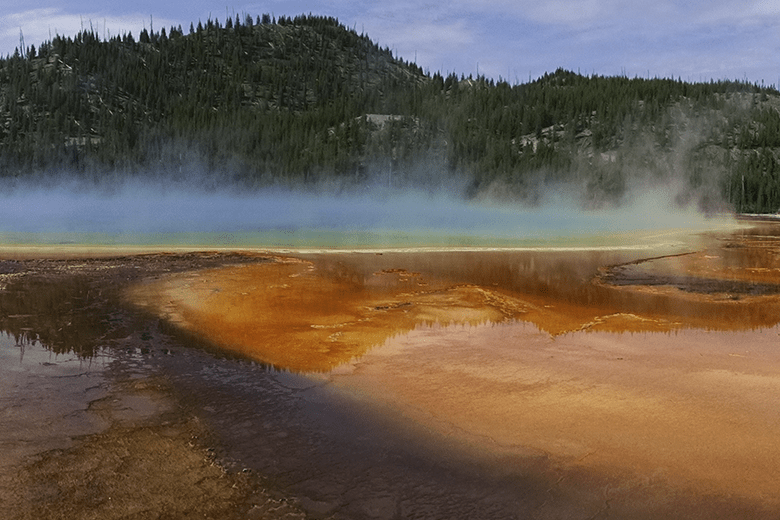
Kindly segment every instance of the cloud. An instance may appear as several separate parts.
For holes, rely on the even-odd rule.
[[[306,13],[335,16],[344,24],[366,34],[382,46],[392,48],[402,59],[413,60],[432,72],[478,73],[524,80],[563,67],[588,73],[670,77],[697,80],[745,78],[773,83],[778,79],[775,55],[780,45],[780,0],[657,0],[649,3],[643,0],[462,0],[439,1],[387,0],[378,3],[365,0],[266,0],[262,2],[231,4],[230,13],[290,15]],[[129,5],[103,0],[79,0],[69,3],[56,3],[51,0],[33,0],[33,4],[0,1],[0,17],[0,55],[11,53],[18,46],[21,27],[27,45],[38,45],[56,34],[72,36],[91,22],[101,37],[131,31],[136,35],[154,17],[155,28],[181,24],[185,29],[194,21],[226,17],[225,7],[213,9],[200,2],[138,0]]]
[[[767,17],[780,17],[780,2],[776,0],[698,0],[692,1],[658,0],[651,2],[640,0],[627,1],[621,0],[549,0],[542,2],[535,0],[453,0],[449,8],[463,13],[484,14],[491,13],[524,22],[550,26],[563,26],[577,30],[586,30],[594,27],[611,26],[617,29],[627,27],[642,26],[665,32],[671,28],[679,29],[723,24],[738,25],[765,23]]]
[[[59,31],[63,34],[73,34],[80,30],[82,21],[78,16],[68,15],[55,8],[42,8],[6,14],[0,18],[2,29],[0,33],[0,49],[6,52],[18,47],[20,38],[20,31],[24,34],[27,46],[33,44],[37,45],[41,42],[49,39],[50,33],[52,37]]]
[[[372,4],[369,9],[360,10],[352,4],[348,15],[353,22],[342,21],[355,27],[359,32],[363,31],[382,46],[390,48],[404,59],[414,61],[433,72],[441,69],[461,71],[462,58],[477,42],[479,28],[443,4],[437,3],[418,3],[404,0]]]
[[[433,21],[421,19],[409,19],[400,23],[390,24],[383,24],[368,20],[366,30],[372,38],[381,42],[392,42],[396,45],[402,45],[406,47],[421,47],[425,48],[434,47],[438,50],[445,48],[449,49],[463,47],[474,42],[474,35],[463,19],[440,23]]]
[[[102,39],[130,32],[136,35],[145,27],[149,27],[151,23],[150,15],[134,13],[126,14],[114,14],[100,11],[80,13],[69,12],[57,7],[44,7],[0,15],[0,55],[10,54],[19,46],[20,29],[24,37],[26,46],[34,45],[37,47],[41,43],[49,40],[57,35],[73,37],[82,29],[93,29]],[[154,17],[155,29],[179,24],[179,22]]]
[[[488,15],[508,17],[523,23],[533,23],[551,26],[556,25],[571,27],[582,27],[600,23],[606,20],[613,19],[625,10],[625,3],[614,0],[549,0],[542,2],[535,0],[453,0],[451,7],[455,10],[471,13],[473,15]]]
[[[367,32],[375,41],[379,41],[381,45],[390,47],[407,59],[414,60],[416,55],[417,63],[435,63],[437,59],[444,61],[450,61],[445,56],[462,52],[468,47],[474,44],[475,36],[463,20],[441,23],[417,19],[413,19],[406,23],[374,25],[372,21],[367,22],[365,28]]]
[[[693,25],[718,26],[724,25],[731,26],[742,26],[763,25],[769,23],[776,23],[780,15],[780,2],[776,0],[749,0],[737,2],[730,0],[722,0],[701,4],[700,9],[691,9],[689,12]]]
[[[546,2],[523,0],[453,0],[452,8],[468,19],[480,18],[491,25],[504,24],[499,31],[481,33],[480,39],[494,39],[484,47],[499,50],[506,59],[503,70],[518,68],[530,71],[536,76],[560,66],[589,73],[671,77],[693,80],[749,78],[750,82],[765,79],[772,83],[778,78],[774,57],[780,44],[780,35],[776,28],[780,23],[780,1],[695,0],[691,2],[664,0],[652,2],[605,0],[553,0]],[[514,52],[503,50],[495,34],[515,37],[503,40]]]

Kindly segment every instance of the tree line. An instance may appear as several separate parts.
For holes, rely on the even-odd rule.
[[[277,18],[245,15],[191,24],[187,31],[174,27],[102,39],[91,29],[22,49],[0,61],[0,177],[15,178],[62,172],[108,182],[123,176],[158,175],[186,178],[196,171],[214,183],[236,183],[253,188],[270,184],[359,186],[379,178],[398,183],[447,184],[451,178],[467,179],[466,193],[473,196],[491,192],[531,203],[556,186],[574,187],[587,205],[617,204],[636,186],[679,182],[678,199],[707,206],[723,200],[741,212],[774,212],[780,209],[780,94],[777,90],[741,81],[684,82],[678,79],[587,76],[560,69],[520,85],[478,76],[430,74],[330,17],[307,15]]]

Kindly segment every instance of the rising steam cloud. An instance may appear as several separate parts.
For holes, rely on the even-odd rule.
[[[152,241],[254,242],[248,245],[306,245],[311,241],[324,246],[347,242],[365,245],[380,245],[385,239],[396,245],[424,245],[429,242],[439,245],[507,245],[580,236],[626,233],[636,230],[680,228],[694,229],[710,227],[713,223],[694,210],[675,207],[673,194],[659,190],[645,193],[625,207],[585,211],[578,202],[564,196],[548,197],[544,203],[533,208],[506,201],[498,202],[488,199],[468,200],[456,193],[437,191],[377,189],[367,192],[327,193],[275,188],[240,193],[232,189],[205,191],[174,184],[125,182],[118,188],[107,190],[76,184],[57,184],[46,187],[18,187],[0,194],[0,231],[6,241],[79,241],[85,234],[99,235],[97,239],[116,243]]]

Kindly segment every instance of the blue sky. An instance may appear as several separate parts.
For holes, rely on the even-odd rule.
[[[692,81],[716,79],[746,79],[752,82],[778,85],[780,75],[780,0],[695,0],[689,1],[639,0],[452,0],[445,2],[418,0],[301,0],[225,3],[190,0],[121,2],[101,0],[30,0],[25,2],[0,0],[0,55],[11,54],[19,44],[20,28],[27,46],[40,43],[55,34],[71,35],[90,25],[102,35],[114,35],[129,31],[135,34],[153,24],[155,29],[180,24],[186,32],[190,23],[240,13],[286,15],[310,13],[334,16],[345,24],[369,35],[373,40],[432,72],[477,74],[523,82],[560,67],[589,74],[672,77]]]

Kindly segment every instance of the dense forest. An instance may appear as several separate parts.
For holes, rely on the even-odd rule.
[[[457,186],[469,197],[487,196],[538,204],[550,190],[568,190],[589,207],[617,204],[646,188],[674,186],[671,195],[679,204],[696,204],[705,209],[721,209],[725,203],[739,212],[777,212],[780,207],[780,93],[775,89],[738,81],[684,82],[676,79],[587,76],[560,69],[521,85],[474,76],[430,74],[331,18],[314,16],[280,17],[246,15],[189,25],[102,39],[91,29],[19,50],[0,61],[0,177],[8,182],[39,176],[73,175],[106,183],[133,176],[195,178],[206,187],[228,184],[249,188],[290,184],[308,189],[348,189],[379,183],[394,186]]]

